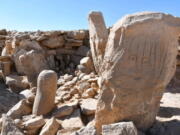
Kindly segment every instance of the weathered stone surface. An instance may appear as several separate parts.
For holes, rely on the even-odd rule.
[[[72,129],[68,128],[70,129],[62,129],[57,132],[57,135],[70,135],[74,132],[78,130],[79,129]]]
[[[81,119],[81,117],[80,110],[78,109],[76,110],[69,116],[63,120],[61,124],[64,129],[79,129],[83,127],[84,125]]]
[[[42,50],[42,47],[37,43],[39,42],[27,40],[22,40],[21,42],[20,40],[19,47],[18,45],[19,49],[23,49],[27,51],[34,50],[40,50],[38,51]]]
[[[5,43],[5,45],[1,53],[1,56],[7,56],[12,54],[13,52],[13,50],[11,42],[8,40],[6,40]]]
[[[39,74],[38,78],[37,89],[37,91],[33,107],[33,114],[40,115],[46,114],[50,112],[53,109],[55,100],[55,96],[57,88],[57,76],[55,72],[51,70],[44,70]]]
[[[14,56],[12,57],[15,64],[16,69],[19,74],[24,74],[24,70],[22,65],[19,59],[20,56],[25,54],[27,51],[23,49],[20,50],[12,55]]]
[[[96,71],[99,75],[100,72],[99,72],[101,68],[104,56],[104,54],[108,37],[108,31],[105,24],[102,13],[100,12],[91,12],[89,15],[88,19],[89,21],[89,30],[90,40],[90,44],[92,55],[93,60]]]
[[[8,85],[8,86],[13,92],[17,92],[17,93],[23,90],[28,88],[29,86],[29,84],[26,76],[11,75],[7,76],[6,75],[5,81],[6,79],[6,85]]]
[[[32,50],[25,53],[24,54],[19,56],[20,65],[21,65],[23,69],[22,68],[23,73],[25,73],[27,75],[28,79],[32,84],[33,86],[36,85],[36,81],[37,81],[36,79],[38,75],[41,71],[50,68],[46,65],[48,65],[46,60],[45,59],[45,54],[44,56],[43,52],[35,50]]]
[[[103,125],[102,128],[102,135],[138,135],[137,130],[133,123],[134,122],[119,122],[121,123],[117,123],[108,125]]]
[[[26,89],[24,90],[19,93],[22,97],[27,99],[33,97],[35,97],[35,94],[31,91],[33,90]]]
[[[100,87],[101,85],[101,91],[95,118],[96,120],[96,127],[100,133],[101,125],[126,120],[133,121],[137,127],[144,130],[150,127],[153,123],[159,107],[159,103],[165,87],[169,82],[174,74],[176,66],[176,59],[178,42],[177,41],[178,33],[180,30],[180,19],[172,16],[161,13],[155,13],[147,12],[130,15],[124,17],[111,28],[108,40],[106,45],[107,34],[104,34],[106,30],[105,26],[99,27],[103,19],[102,18],[101,13],[92,12],[89,16],[91,44],[91,49],[95,67],[101,78]],[[103,44],[104,49],[106,43],[105,55],[99,46],[101,40]],[[106,36],[106,39],[101,38]]]
[[[46,122],[46,123],[41,130],[40,134],[38,135],[55,135],[57,133],[58,129],[60,126],[60,125],[54,117],[52,118]]]
[[[81,71],[89,74],[90,72],[94,71],[94,65],[91,58],[89,57],[85,57],[81,59],[80,64],[80,65],[85,66],[83,67],[86,69],[82,70]],[[80,68],[79,66],[78,68]]]
[[[75,54],[83,57],[87,56],[87,54],[90,49],[89,47],[85,46],[80,46],[75,53]]]
[[[39,130],[42,126],[43,128],[43,126],[45,123],[45,121],[42,116],[39,116],[37,117],[24,122],[23,124],[25,131],[26,129],[26,134],[32,134],[30,133],[36,134]]]
[[[87,31],[79,30],[81,31],[72,31],[67,33],[67,35],[70,39],[71,38],[79,40],[83,40],[85,38],[86,34]]]
[[[20,118],[24,115],[27,115],[31,113],[32,111],[32,107],[27,103],[28,102],[24,99],[20,101],[7,112],[7,116],[9,116],[14,119]]]
[[[63,46],[65,42],[63,36],[56,36],[54,37],[49,37],[49,38],[42,41],[41,43],[42,45],[52,49],[62,47]]]
[[[24,135],[24,134],[15,124],[13,120],[9,117],[5,115],[3,115],[2,118],[2,126],[1,135]]]
[[[96,135],[96,131],[95,127],[91,126],[87,126],[85,127],[84,127],[77,131],[71,134],[72,135]],[[110,133],[109,135],[111,135]]]
[[[59,118],[66,116],[71,115],[74,110],[73,106],[69,105],[63,105],[59,107],[53,112],[52,116]]]
[[[97,100],[92,98],[87,98],[89,99],[83,99],[80,103],[81,110],[84,115],[90,115],[95,114],[95,112],[97,105]]]
[[[10,74],[11,72],[12,62],[11,61],[7,61],[5,62],[1,62],[2,72],[4,76],[6,76]]]

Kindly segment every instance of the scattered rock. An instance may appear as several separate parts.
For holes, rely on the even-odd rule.
[[[11,75],[7,76],[6,76],[5,80],[6,78],[6,86],[7,84],[9,88],[14,92],[18,93],[23,90],[29,88],[29,83],[26,76]]]
[[[72,135],[96,135],[96,131],[95,127],[91,126],[87,126],[85,127],[84,127],[77,131],[71,134]],[[110,135],[110,134],[109,133],[109,135]]]
[[[20,101],[7,112],[7,116],[11,117],[13,119],[21,118],[23,115],[27,115],[31,113],[32,111],[32,107],[27,103],[26,99],[24,99]]]
[[[74,107],[70,105],[65,105],[67,104],[63,105],[57,108],[52,114],[52,116],[59,118],[63,118],[62,117],[71,115],[74,110]]]
[[[84,125],[81,119],[81,117],[80,110],[78,109],[76,110],[69,116],[68,116],[65,118],[64,119],[61,124],[64,129],[79,129],[83,127]]]
[[[3,115],[2,118],[2,126],[1,135],[24,135],[24,134],[15,124],[13,120],[9,117],[5,115]]]
[[[43,127],[39,135],[55,135],[57,133],[58,129],[60,126],[60,125],[54,117],[52,118],[46,122],[46,123]]]
[[[103,125],[102,128],[102,135],[138,135],[137,130],[133,123],[134,122],[119,122],[121,123],[117,123],[108,125]]]
[[[45,123],[45,121],[42,116],[39,116],[37,117],[24,122],[23,124],[25,131],[26,129],[26,134],[36,134],[38,132],[41,127],[43,127],[43,126]]]

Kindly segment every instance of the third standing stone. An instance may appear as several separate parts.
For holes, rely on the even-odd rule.
[[[51,70],[44,70],[39,74],[37,84],[37,91],[33,107],[33,114],[37,115],[41,115],[49,113],[52,109],[53,109],[54,105],[55,96],[57,88],[57,76],[55,72]]]

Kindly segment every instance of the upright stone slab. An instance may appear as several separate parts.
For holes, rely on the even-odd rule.
[[[100,46],[97,42],[101,39],[101,36],[95,36],[97,38],[91,38],[95,35],[103,35],[104,28],[100,29],[98,28],[99,24],[103,24],[103,20],[99,13],[92,12],[89,16],[89,28],[90,33],[92,54],[96,69],[100,69],[99,74],[101,78],[101,91],[97,107],[95,118],[95,123],[98,133],[101,132],[101,126],[112,123],[122,121],[133,121],[137,128],[144,129],[144,130],[150,127],[154,121],[158,110],[161,97],[166,86],[169,82],[174,74],[176,67],[176,60],[178,41],[177,41],[180,30],[180,18],[173,17],[173,16],[161,13],[145,12],[125,16],[120,20],[111,28],[107,43],[104,47],[105,47],[103,62],[99,63],[95,61],[102,61],[98,54]],[[91,20],[96,17],[93,22]],[[98,13],[100,17],[97,17]]]
[[[108,39],[108,29],[107,31],[105,23],[103,17],[103,16],[101,12],[91,12],[89,15],[89,27],[90,31],[89,29],[90,39],[90,45],[93,59],[96,72],[99,74],[101,69],[101,65],[103,60],[105,48],[106,47],[106,43]]]
[[[33,107],[33,114],[37,115],[41,115],[49,113],[52,109],[53,109],[54,105],[55,96],[57,88],[57,76],[55,72],[51,70],[44,70],[39,74],[37,84],[37,91]]]

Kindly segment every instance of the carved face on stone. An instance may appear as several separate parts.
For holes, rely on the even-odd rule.
[[[125,28],[118,26],[118,23],[114,25],[114,26],[111,30],[107,44],[107,48],[106,48],[104,60],[103,67],[105,67],[104,71],[104,77],[120,89],[144,89],[161,88],[165,87],[170,80],[174,73],[176,66],[176,59],[174,53],[177,54],[177,48],[176,50],[178,44],[175,39],[175,35],[170,27],[163,23],[165,22],[157,21],[158,22],[152,21],[147,22],[149,23],[139,23],[133,26],[134,27],[128,26]],[[170,45],[175,47],[169,47]]]

